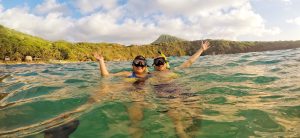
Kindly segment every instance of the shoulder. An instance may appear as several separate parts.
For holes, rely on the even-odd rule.
[[[172,71],[171,70],[168,74],[169,77],[172,78],[178,78],[179,76],[180,75]]]

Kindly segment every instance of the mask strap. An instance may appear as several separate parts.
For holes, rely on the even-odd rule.
[[[170,66],[166,56],[160,51],[157,52],[160,54],[163,58],[164,56],[165,62],[166,60],[167,69],[170,69]]]

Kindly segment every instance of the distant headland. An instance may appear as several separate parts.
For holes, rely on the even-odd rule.
[[[131,60],[137,55],[143,55],[148,58],[151,58],[157,56],[157,51],[160,50],[164,52],[168,56],[182,56],[191,55],[198,50],[202,40],[189,41],[169,35],[164,34],[150,44],[140,45],[132,45],[128,46],[112,43],[93,43],[83,42],[73,43],[65,41],[50,41],[13,30],[0,25],[0,61],[2,62],[15,63],[29,61],[27,62],[54,63],[74,62],[83,61],[93,61],[97,60],[92,55],[93,52],[101,52],[106,60]],[[300,41],[270,41],[266,42],[260,41],[240,41],[218,40],[209,40],[213,47],[204,52],[203,55],[231,54],[238,53],[265,51],[299,48],[300,48]]]

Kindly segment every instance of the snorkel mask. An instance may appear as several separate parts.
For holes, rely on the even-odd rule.
[[[160,51],[157,52],[161,55],[161,57],[155,58],[153,64],[153,65],[158,66],[166,64],[167,65],[167,69],[170,69],[169,62],[167,59],[167,57]]]
[[[153,65],[158,66],[163,65],[167,62],[166,61],[164,57],[157,57],[159,58],[155,58],[153,64]]]
[[[147,66],[144,60],[142,60],[136,59],[138,60],[134,60],[132,64],[134,66],[139,67],[143,67]]]
[[[147,63],[147,61],[143,56],[139,55],[140,56],[136,56],[132,63],[133,66],[140,67],[144,67],[148,66]]]

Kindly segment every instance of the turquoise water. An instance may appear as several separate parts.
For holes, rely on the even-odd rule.
[[[192,137],[282,137],[300,137],[300,75],[299,71],[300,63],[300,49],[266,52],[261,52],[227,55],[203,56],[189,68],[183,70],[175,71],[180,76],[163,84],[157,84],[151,80],[147,80],[137,86],[118,77],[101,78],[98,69],[98,64],[93,62],[86,63],[68,64],[24,65],[0,65],[1,76],[7,75],[0,79],[0,137],[42,137],[52,129],[71,124],[76,120],[80,124],[72,127],[78,128],[68,136],[73,137],[154,137],[179,137],[183,134]],[[130,70],[131,62],[107,62],[110,72],[116,72],[124,70]],[[171,66],[178,66],[189,57],[170,57]],[[178,130],[180,125],[184,133]],[[65,133],[54,131],[59,134]]]

